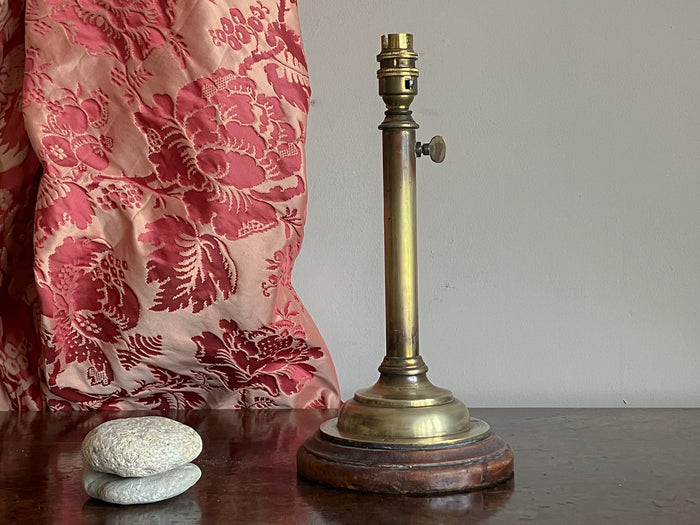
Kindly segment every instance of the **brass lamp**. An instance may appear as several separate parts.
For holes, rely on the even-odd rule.
[[[470,417],[467,407],[447,390],[433,385],[427,378],[427,367],[419,354],[418,333],[416,231],[416,158],[427,154],[434,162],[442,162],[446,150],[443,138],[435,136],[427,145],[416,141],[416,123],[409,108],[418,91],[418,72],[412,34],[400,33],[382,36],[378,73],[379,93],[388,108],[381,124],[383,147],[386,343],[386,354],[379,368],[380,376],[373,386],[359,391],[343,405],[337,418],[328,421],[298,450],[297,461],[299,475],[309,480],[336,487],[377,492],[421,494],[472,490],[489,486],[510,478],[513,473],[513,454],[509,446],[493,433],[486,422]]]

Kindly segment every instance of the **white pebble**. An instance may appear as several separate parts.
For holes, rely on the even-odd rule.
[[[194,485],[199,479],[201,475],[200,469],[195,464],[187,463],[166,472],[143,477],[124,478],[116,475],[93,471],[86,468],[83,473],[83,487],[89,496],[108,502],[122,505],[151,503],[171,498],[182,493]]]
[[[123,477],[139,477],[162,473],[194,460],[202,451],[202,439],[193,428],[169,418],[157,416],[140,417],[115,419],[101,424],[88,433],[82,442],[81,451],[85,466],[94,471],[113,474]]]

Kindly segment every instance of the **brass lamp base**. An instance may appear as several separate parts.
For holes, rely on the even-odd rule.
[[[427,368],[420,356],[406,360],[397,368],[395,359],[386,358],[380,368],[380,379],[371,387],[359,391],[342,406],[337,418],[324,422],[314,436],[307,440],[297,453],[297,469],[300,476],[314,482],[339,488],[384,493],[411,494],[430,494],[478,490],[507,480],[513,476],[514,455],[511,449],[484,421],[470,417],[467,407],[448,390],[434,386],[427,378]]]
[[[310,481],[333,487],[379,493],[410,494],[434,494],[478,490],[510,479],[513,475],[513,451],[500,437],[493,433],[485,422],[472,418],[471,425],[474,435],[454,444],[429,446],[392,445],[388,446],[372,442],[364,443],[342,437],[337,430],[337,419],[328,421],[297,451],[297,468],[300,476]]]

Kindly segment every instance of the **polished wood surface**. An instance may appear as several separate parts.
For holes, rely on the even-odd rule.
[[[308,483],[297,477],[295,458],[298,447],[315,432],[321,422],[335,415],[335,411],[298,410],[268,411],[193,411],[165,414],[194,427],[203,436],[204,451],[195,462],[203,472],[201,480],[186,493],[169,501],[148,505],[121,507],[89,499],[82,490],[79,446],[86,432],[106,419],[149,414],[142,412],[17,413],[0,412],[0,523],[116,524],[159,523],[331,524],[454,523],[559,523],[683,524],[700,523],[700,410],[584,409],[472,409],[473,416],[486,420],[515,451],[515,479],[506,484],[479,492],[428,497],[368,494],[332,489]]]

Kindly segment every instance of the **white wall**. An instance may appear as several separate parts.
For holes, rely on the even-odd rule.
[[[377,379],[377,368],[384,354],[383,251],[380,124],[385,109],[377,93],[376,60],[382,33],[413,32],[420,71],[419,94],[412,107],[422,141],[441,133],[448,143],[448,159],[441,165],[418,159],[419,289],[421,351],[433,383],[449,388],[469,406],[700,406],[700,1],[536,1],[300,0],[300,17],[313,89],[307,148],[310,205],[305,242],[294,273],[294,284],[333,352],[345,399]]]

